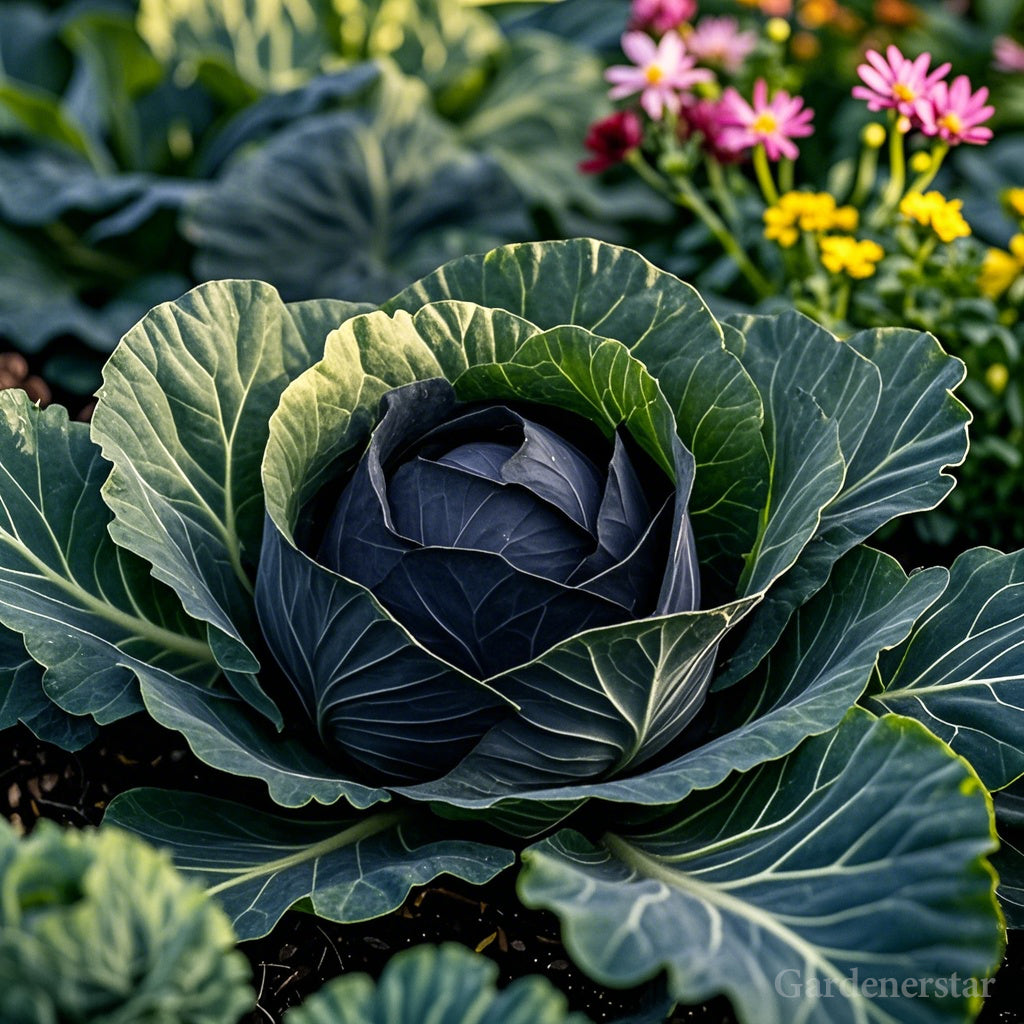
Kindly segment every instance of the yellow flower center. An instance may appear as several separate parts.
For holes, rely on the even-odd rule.
[[[892,87],[893,95],[898,99],[905,102],[913,102],[916,98],[916,93],[909,87],[903,83],[897,83]]]
[[[961,133],[963,129],[963,123],[957,114],[953,112],[949,112],[941,117],[938,122],[940,126],[945,128],[952,134],[957,135]]]
[[[769,135],[775,132],[778,127],[778,122],[776,118],[772,113],[766,111],[759,114],[751,126],[751,131],[756,134],[763,135]]]
[[[664,77],[664,72],[662,68],[656,64],[652,64],[646,68],[645,75],[647,82],[651,85],[657,85]]]

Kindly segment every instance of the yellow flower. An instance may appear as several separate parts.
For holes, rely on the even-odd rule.
[[[1024,271],[1024,234],[1017,234],[1010,240],[1010,252],[991,248],[985,256],[979,275],[978,286],[982,293],[990,298],[996,299],[1009,289]]]
[[[971,234],[971,230],[961,213],[962,199],[947,200],[937,191],[933,190],[927,193],[909,192],[900,202],[900,212],[906,217],[930,228],[944,242],[948,243],[959,237],[966,237]]]
[[[875,272],[877,263],[881,261],[885,254],[883,248],[877,243],[871,240],[858,240],[850,236],[827,236],[820,240],[822,264],[831,272],[837,274],[844,273],[852,278],[863,279],[872,276]]]
[[[765,210],[763,216],[765,227],[764,234],[767,239],[777,241],[782,248],[791,248],[797,241],[799,234],[793,220],[788,212],[776,206]]]
[[[857,228],[859,221],[859,214],[856,208],[848,205],[839,208],[835,210],[831,227],[844,231],[850,232]]]
[[[1011,188],[1004,193],[1003,197],[1009,209],[1024,220],[1024,188]]]
[[[795,245],[800,231],[820,233],[837,228],[846,231],[853,231],[857,226],[859,217],[856,209],[850,206],[837,207],[835,198],[829,193],[814,193],[799,191],[791,191],[782,195],[776,204],[764,211],[765,237],[777,240],[784,249]]]

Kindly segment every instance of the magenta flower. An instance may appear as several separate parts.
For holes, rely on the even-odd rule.
[[[719,138],[722,145],[729,150],[745,150],[760,144],[764,146],[769,159],[776,161],[783,157],[795,159],[800,151],[791,140],[813,134],[812,126],[813,110],[805,107],[801,97],[791,97],[787,92],[780,90],[769,101],[766,81],[760,77],[753,86],[753,105],[747,103],[733,87],[726,88],[719,103],[720,122],[722,126]]]
[[[680,133],[684,139],[699,133],[704,150],[716,161],[723,164],[736,162],[743,158],[744,150],[732,148],[725,144],[722,137],[724,129],[720,107],[720,101],[703,99],[691,102],[684,102],[680,127]]]
[[[889,45],[884,59],[877,51],[869,50],[865,55],[868,63],[859,65],[856,71],[864,84],[853,87],[852,96],[867,101],[869,110],[895,109],[899,114],[921,121],[932,91],[950,70],[951,65],[946,62],[929,73],[931,55],[925,52],[913,60],[904,57],[896,46]]]
[[[605,72],[605,79],[614,84],[609,93],[611,100],[619,99],[639,92],[641,105],[652,119],[660,121],[665,109],[675,114],[679,112],[681,101],[680,94],[699,82],[713,79],[712,71],[694,67],[695,59],[685,54],[682,38],[676,33],[668,33],[657,43],[643,32],[627,32],[622,38],[622,49],[634,65],[615,65]]]
[[[703,17],[685,41],[686,50],[699,61],[718,66],[731,73],[738,72],[757,43],[757,34],[752,31],[740,31],[737,19],[730,17]]]
[[[659,36],[676,29],[693,17],[697,8],[696,0],[632,0],[628,25],[630,29],[651,32]]]
[[[579,163],[579,170],[584,173],[598,173],[621,162],[627,154],[641,143],[643,136],[643,129],[640,119],[634,111],[627,110],[614,113],[591,124],[583,144],[594,155]]]
[[[1000,36],[995,39],[993,46],[993,65],[997,71],[1008,73],[1019,73],[1024,72],[1024,46],[1007,36]]]
[[[937,83],[933,89],[922,120],[922,129],[926,135],[937,136],[950,145],[965,143],[983,145],[993,137],[992,129],[980,126],[994,114],[994,107],[985,103],[990,91],[984,87],[972,94],[970,80],[964,75],[959,75],[950,85],[944,82]]]

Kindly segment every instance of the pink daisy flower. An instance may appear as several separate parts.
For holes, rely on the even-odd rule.
[[[869,63],[858,65],[857,72],[864,84],[853,87],[852,96],[867,101],[869,111],[894,109],[905,117],[921,119],[932,91],[936,84],[942,80],[952,66],[946,62],[929,73],[931,55],[925,52],[913,60],[904,57],[896,46],[889,45],[884,59],[878,51],[870,50],[864,55]]]
[[[699,61],[719,66],[731,73],[738,71],[757,44],[757,34],[752,31],[740,31],[738,21],[731,17],[703,17],[685,41],[686,50]]]
[[[997,71],[1008,73],[1017,73],[1024,72],[1024,46],[1007,36],[1000,36],[995,39],[993,46],[993,65]]]
[[[776,161],[783,157],[795,159],[799,152],[792,139],[813,135],[812,125],[813,110],[805,107],[801,97],[791,97],[787,92],[780,90],[769,101],[766,81],[762,77],[754,83],[752,105],[746,102],[733,87],[726,88],[719,103],[721,129],[719,143],[729,150],[745,150],[762,143],[769,159]]]
[[[633,0],[628,24],[630,29],[648,31],[660,36],[675,29],[692,18],[697,9],[696,0]]]
[[[680,93],[687,90],[697,83],[713,79],[712,71],[694,67],[695,59],[685,53],[683,41],[677,33],[668,33],[657,43],[643,32],[627,32],[622,38],[622,49],[634,65],[619,65],[609,68],[605,73],[606,80],[614,84],[608,95],[613,101],[639,92],[641,106],[653,120],[660,120],[666,109],[675,114],[679,111],[681,103]]]
[[[950,85],[944,82],[937,83],[933,89],[922,119],[922,129],[926,135],[937,136],[950,145],[965,143],[983,145],[993,137],[992,129],[980,126],[994,114],[994,107],[985,103],[990,91],[984,86],[973,94],[968,76],[960,75]]]

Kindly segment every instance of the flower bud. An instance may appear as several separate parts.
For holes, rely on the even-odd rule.
[[[786,19],[779,17],[773,17],[768,20],[765,26],[765,34],[772,41],[780,44],[785,42],[789,39],[791,32],[791,27],[789,23]]]
[[[909,166],[912,172],[919,174],[927,173],[931,168],[933,163],[933,157],[929,152],[922,151],[913,154],[909,162]]]
[[[885,144],[886,138],[886,131],[883,125],[874,122],[865,126],[861,134],[861,139],[864,145],[871,149],[879,149]]]
[[[985,373],[985,381],[990,390],[996,395],[1000,395],[1005,391],[1009,378],[1008,368],[1003,363],[995,363],[988,367]]]

